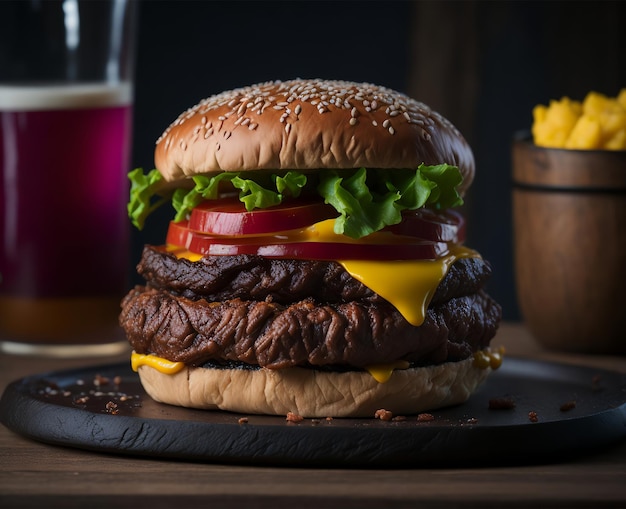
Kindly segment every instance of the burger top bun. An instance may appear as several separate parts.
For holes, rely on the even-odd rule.
[[[472,151],[458,130],[447,120],[424,104],[390,89],[370,84],[339,81],[297,79],[289,81],[268,82],[224,92],[205,99],[179,116],[157,141],[154,162],[166,181],[175,182],[192,176],[234,171],[287,170],[311,171],[320,168],[337,169],[366,168],[400,168],[415,169],[422,163],[429,165],[445,163],[459,167],[464,179],[459,192],[464,194],[473,179],[475,168]]]

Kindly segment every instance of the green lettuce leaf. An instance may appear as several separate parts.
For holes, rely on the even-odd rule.
[[[137,168],[129,173],[128,177],[131,183],[130,192],[130,199],[127,207],[128,215],[131,221],[139,230],[143,229],[146,218],[155,210],[170,200],[170,195],[158,195],[163,183],[161,173],[155,169],[144,175],[143,169]]]
[[[131,197],[127,212],[133,223],[141,230],[147,216],[158,207],[170,201],[176,212],[175,221],[185,220],[193,208],[204,200],[216,199],[225,186],[230,185],[233,190],[239,190],[239,197],[248,211],[279,205],[286,197],[297,197],[307,186],[314,187],[327,204],[332,205],[338,212],[334,227],[334,232],[357,239],[378,231],[389,225],[399,224],[403,210],[415,210],[424,206],[443,209],[462,205],[463,201],[457,189],[462,180],[462,175],[457,167],[445,164],[428,166],[422,164],[415,170],[382,170],[361,168],[350,173],[331,170],[321,170],[316,173],[318,180],[309,179],[303,174],[292,170],[281,176],[249,172],[226,172],[211,176],[196,176],[191,179],[192,188],[169,189],[156,169],[144,174],[141,168],[128,173],[131,183]]]
[[[349,177],[342,176],[334,171],[324,172],[317,190],[327,203],[331,205],[341,214],[335,221],[334,232],[358,239],[390,225],[397,224],[401,221],[401,210],[415,210],[426,205],[441,209],[459,206],[464,202],[456,189],[463,177],[457,167],[448,165],[426,166],[422,164],[416,171],[398,170],[368,170],[362,167]]]
[[[245,205],[248,211],[258,208],[266,208],[280,204],[287,197],[298,197],[307,183],[307,177],[302,173],[291,171],[282,176],[257,174],[257,180],[242,178],[240,172],[223,172],[210,177],[206,176],[196,176],[191,179],[193,187],[167,190],[167,186],[158,170],[154,169],[145,175],[143,169],[139,168],[129,172],[128,177],[131,182],[130,200],[127,208],[129,217],[134,225],[141,230],[145,223],[146,217],[157,208],[170,201],[175,211],[174,221],[184,221],[193,209],[203,201],[217,198],[224,183],[229,183],[234,190],[239,189],[239,198]]]

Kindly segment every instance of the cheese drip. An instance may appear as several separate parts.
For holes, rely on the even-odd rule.
[[[448,255],[436,260],[395,260],[389,261],[347,260],[339,261],[349,274],[392,304],[404,317],[408,322],[415,326],[421,325],[424,321],[428,306],[437,288],[452,264],[459,258],[479,256],[476,252],[462,246],[455,246]]]
[[[164,374],[174,374],[182,370],[186,365],[182,362],[170,361],[164,358],[149,354],[139,354],[133,351],[131,355],[131,367],[135,372],[138,371],[139,367],[145,365],[151,367]]]

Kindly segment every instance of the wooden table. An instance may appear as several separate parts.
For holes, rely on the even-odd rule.
[[[485,508],[510,507],[626,507],[626,440],[609,450],[564,463],[520,467],[398,470],[347,470],[251,467],[123,457],[46,445],[22,438],[0,425],[0,507],[8,509],[14,507],[233,507],[337,507],[346,508],[451,507],[468,506]],[[626,372],[626,357],[569,355],[545,352],[533,340],[523,327],[515,324],[504,324],[493,344],[506,346],[507,355],[575,364]],[[86,359],[58,360],[5,356],[0,357],[0,391],[12,380],[29,374],[85,365]],[[108,357],[101,362],[120,361]]]

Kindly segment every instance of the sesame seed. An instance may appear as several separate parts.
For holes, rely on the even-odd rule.
[[[391,126],[389,126],[388,130],[391,135],[395,134],[395,129]]]
[[[256,123],[251,123],[248,125],[248,129],[252,131],[253,130],[255,130],[258,126],[258,124]]]
[[[349,125],[355,126],[358,122],[358,120],[356,118],[352,117],[349,122],[351,124]]]
[[[290,113],[286,106],[294,104],[291,108],[297,121],[306,104],[317,108],[320,115],[335,108],[350,111],[349,121],[352,125],[356,125],[351,119],[356,119],[366,113],[371,114],[379,109],[386,111],[387,118],[379,120],[391,134],[395,133],[395,127],[391,126],[390,120],[401,114],[408,123],[427,127],[441,121],[438,115],[429,111],[428,107],[399,92],[372,84],[325,80],[297,80],[267,82],[223,92],[204,99],[181,114],[162,134],[158,142],[163,142],[166,149],[179,143],[180,139],[177,135],[172,139],[168,134],[189,120],[197,122],[206,129],[205,139],[214,133],[208,131],[209,127],[213,128],[210,118],[215,119],[215,132],[222,130],[224,121],[234,115],[234,125],[246,125],[252,130],[255,122],[250,121],[250,111],[255,111],[258,117],[268,108]],[[276,116],[286,129],[288,117]],[[185,142],[190,143],[193,136],[200,133],[193,125],[192,138],[185,138]],[[422,135],[426,140],[431,138],[427,130]],[[370,120],[373,126],[378,126],[378,121]],[[225,133],[224,139],[230,135]]]
[[[285,126],[285,130],[287,134],[289,134],[291,129],[291,124],[287,123]]]

